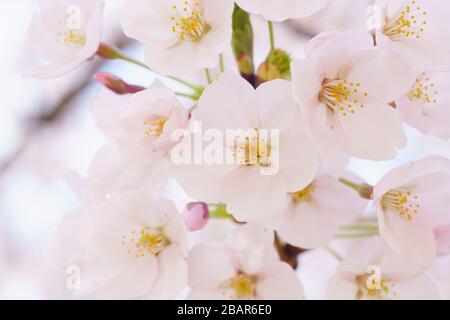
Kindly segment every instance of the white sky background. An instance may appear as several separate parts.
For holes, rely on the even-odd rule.
[[[46,259],[48,240],[64,214],[77,208],[79,204],[75,195],[64,181],[63,174],[70,169],[84,174],[94,154],[106,141],[95,126],[89,111],[90,103],[100,86],[92,82],[73,102],[69,112],[59,121],[48,126],[44,130],[33,136],[22,156],[7,170],[0,173],[0,298],[37,298],[58,297],[59,291],[51,286],[58,280],[57,289],[64,284],[64,279],[50,279]],[[22,78],[17,72],[15,65],[25,33],[36,3],[34,0],[17,0],[13,1],[0,1],[0,37],[3,41],[0,56],[0,163],[8,159],[24,139],[25,120],[37,116],[58,100],[60,96],[86,75],[89,66],[61,79],[44,81]],[[424,137],[414,130],[408,128],[409,146],[401,152],[395,161],[387,162],[353,161],[351,167],[370,183],[375,183],[393,164],[413,160],[429,154],[439,154],[450,157],[450,143],[437,139]],[[344,26],[364,24],[364,18],[351,22],[352,17],[365,17],[365,5],[352,7],[352,14],[347,10],[339,10],[337,15],[324,14],[323,20],[311,19],[300,24],[303,29],[315,30],[319,24]],[[148,86],[153,80],[153,75],[136,67],[120,62],[112,62],[102,66],[100,70],[115,73],[130,82]],[[275,25],[277,45],[300,57],[305,38],[283,25]],[[327,266],[332,266],[333,262],[315,253],[309,263],[308,256],[301,260],[306,265],[300,273],[310,298],[320,297],[323,292],[316,286],[318,279],[312,276],[312,271],[318,270],[310,265],[319,258]],[[105,38],[110,39],[117,34],[118,14],[123,0],[106,0],[107,6],[105,17]],[[255,49],[257,61],[262,61],[268,49],[268,37],[265,23],[256,17],[254,23],[257,44]],[[134,46],[127,51],[135,57],[142,58],[142,47]],[[227,68],[232,68],[232,56],[226,58]],[[339,0],[340,4],[350,0]]]

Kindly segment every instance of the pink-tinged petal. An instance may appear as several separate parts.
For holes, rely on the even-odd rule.
[[[362,198],[351,189],[339,182],[338,177],[334,177],[328,174],[324,174],[315,179],[313,186],[315,191],[313,192],[312,196],[317,205],[321,209],[317,211],[331,223],[342,225],[347,223],[354,219],[357,216],[362,214],[368,205],[368,201]],[[350,176],[353,181],[357,181],[359,178],[352,174],[346,172],[342,172],[341,176]],[[337,169],[331,169],[334,173]]]
[[[267,269],[262,276],[262,278],[258,280],[256,287],[256,295],[258,299],[267,300],[299,300],[304,298],[303,290],[303,286],[295,271],[286,263],[274,261]]]
[[[369,32],[351,31],[349,32],[343,32],[327,41],[314,51],[312,57],[323,57],[322,61],[325,72],[325,78],[330,79],[336,79],[344,65],[349,61],[354,59],[359,52],[369,49],[373,47],[373,39]]]
[[[163,159],[153,164],[151,168],[147,165],[137,162],[127,161],[115,146],[109,145],[98,151],[93,160],[88,171],[88,177],[82,181],[82,188],[77,190],[81,197],[89,202],[105,197],[105,195],[121,191],[129,191],[144,188],[147,190],[156,191],[164,186],[170,174],[171,167],[167,160]]]
[[[380,234],[386,241],[391,248],[398,254],[407,256],[416,263],[424,267],[430,267],[436,258],[436,243],[433,232],[433,229],[426,220],[426,218],[420,215],[415,216],[411,221],[401,217],[396,211],[389,210],[385,210],[383,225],[380,224]]]
[[[377,48],[365,50],[355,54],[347,64],[340,71],[340,79],[344,79],[354,83],[360,83],[361,89],[371,97],[373,97],[380,101],[388,103],[397,99],[410,90],[416,79],[416,74],[407,62],[403,60],[399,54],[388,50]]]
[[[283,21],[289,19],[298,19],[309,16],[325,7],[327,1],[323,0],[310,1],[306,0],[279,0],[276,2],[269,0],[262,0],[258,1],[248,0],[237,0],[236,3],[242,8],[250,13],[263,16],[265,19],[273,21]]]
[[[338,228],[338,225],[331,223],[325,219],[322,215],[318,214],[321,209],[314,204],[300,204],[292,208],[288,208],[289,212],[283,220],[282,225],[276,229],[282,239],[292,245],[307,249],[320,247],[326,245],[331,240],[332,240]]]
[[[311,105],[317,104],[317,100],[325,75],[325,70],[320,58],[312,58],[308,59],[295,59],[291,64],[292,82],[294,98],[299,104],[301,108],[307,108]]]
[[[339,266],[338,271],[343,274],[351,275],[353,276],[348,279],[354,281],[354,276],[358,275],[365,274],[368,266],[373,265],[377,265],[379,261],[383,254],[384,244],[382,240],[378,237],[374,237],[366,240],[361,241],[352,246]]]
[[[231,72],[227,72],[221,75],[220,79],[206,88],[199,101],[198,106],[194,113],[196,118],[200,121],[203,121],[203,125],[204,129],[212,128],[220,130],[224,132],[228,129],[247,129],[259,127],[258,110],[256,99],[255,91],[251,85],[244,79],[237,74]]]
[[[228,297],[224,295],[221,289],[206,291],[196,290],[194,289],[189,292],[187,299],[192,300],[228,300]]]
[[[221,190],[221,194],[227,205],[227,209],[238,221],[259,221],[272,215],[282,209],[286,202],[286,182],[281,175],[262,175],[261,168],[255,167],[240,167],[227,176],[223,181]]]
[[[299,121],[301,117],[299,106],[295,102],[293,98],[291,83],[285,80],[273,80],[261,84],[256,90],[256,94],[261,116],[261,128],[266,129],[275,129],[282,132],[291,127]]]
[[[441,298],[440,295],[439,290],[435,282],[427,276],[422,274],[418,276],[398,281],[394,281],[395,286],[393,288],[394,300],[437,300]]]
[[[223,201],[223,196],[220,191],[223,179],[231,172],[233,171],[235,167],[230,165],[210,164],[181,164],[179,165],[175,165],[174,170],[174,175],[176,180],[187,194],[194,199],[205,202],[212,203],[218,203]]]
[[[188,278],[189,286],[195,291],[201,291],[212,292],[220,290],[220,285],[224,282],[230,279],[236,275],[236,271],[232,263],[231,259],[222,243],[209,243],[207,244],[202,244],[195,247],[191,250],[187,258],[188,270]]]
[[[341,145],[339,145],[338,139],[338,129],[332,121],[333,116],[324,104],[319,104],[315,110],[307,110],[308,114],[306,114],[307,132],[323,156],[334,165],[340,168],[344,168],[350,159],[346,156]]]
[[[204,11],[203,16],[206,22],[211,25],[222,24],[225,19],[222,17],[231,16],[233,11],[233,4],[234,4],[232,0],[207,0],[209,1],[204,1],[203,5]],[[231,25],[227,27],[231,30]]]
[[[306,45],[304,49],[304,52],[307,57],[309,57],[313,54],[315,50],[322,46],[325,43],[340,34],[340,32],[336,31],[327,31],[321,33],[310,40]]]
[[[175,299],[187,285],[187,265],[185,261],[181,256],[181,253],[175,245],[171,245],[165,249],[157,256],[158,264],[158,276],[150,292],[145,295],[146,299]]]
[[[164,198],[159,198],[156,204],[159,211],[164,213],[165,217],[166,215],[167,222],[164,226],[164,231],[165,235],[169,238],[171,242],[177,246],[181,254],[184,256],[188,253],[189,248],[187,230],[183,220],[173,202],[169,200]]]
[[[101,299],[137,299],[143,297],[154,284],[158,274],[158,265],[154,257],[150,257],[140,260],[135,257],[136,262],[129,263],[119,271],[112,277],[102,281],[104,275],[108,273],[108,269],[111,268],[117,267],[117,265],[123,264],[123,261],[111,260],[105,262],[102,267],[100,267],[95,270],[90,282],[97,282],[98,286],[95,290],[95,297]]]
[[[345,116],[340,113],[337,114],[336,126],[335,130],[341,145],[351,155],[365,159],[376,160],[389,160],[394,158],[397,152],[396,148],[402,148],[406,146],[406,136],[403,130],[399,112],[388,105],[374,99],[366,99],[360,102],[364,105],[362,109],[357,105],[354,106],[355,113],[347,113]]]
[[[298,126],[292,129],[283,137],[281,137],[282,141],[280,143],[280,172],[286,180],[288,192],[295,192],[303,189],[309,185],[317,175],[319,169],[320,161],[319,153],[316,147],[308,137],[305,132],[301,127],[303,123],[299,122]]]
[[[161,8],[152,4],[152,1],[142,0],[131,0],[126,2],[121,14],[121,26],[127,36],[135,39],[142,43],[148,43],[154,41],[160,41],[164,43],[173,43],[176,41],[176,37],[170,27],[170,10],[157,10]]]
[[[274,253],[273,240],[274,242],[274,234],[272,230],[249,224],[235,229],[229,236],[226,241],[226,247],[232,259],[234,265],[237,270],[248,275],[255,275],[262,269],[263,269],[268,261],[272,261]]]
[[[420,177],[430,174],[439,173],[450,174],[450,160],[440,156],[429,156],[420,160],[406,163],[388,172],[377,184],[374,189],[374,199],[379,199],[390,190],[406,185],[410,182],[415,180]]]
[[[342,277],[341,275],[337,274],[329,281],[327,291],[327,299],[332,300],[355,300],[357,296],[358,287],[353,279],[347,279]]]
[[[121,129],[119,125],[119,120],[125,110],[127,103],[132,95],[118,95],[106,89],[101,89],[100,93],[94,101],[92,105],[92,113],[97,125],[107,138],[112,139],[119,137],[121,133]]]
[[[448,226],[445,226],[434,229],[434,234],[436,239],[438,255],[446,255],[450,254],[450,225],[446,225]]]

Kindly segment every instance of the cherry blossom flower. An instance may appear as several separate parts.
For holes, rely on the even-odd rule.
[[[326,6],[328,0],[318,0],[314,1],[304,0],[280,0],[276,1],[268,0],[236,0],[236,3],[243,9],[252,14],[263,16],[265,19],[273,21],[283,21],[289,19],[297,19],[309,16],[317,12]]]
[[[115,143],[125,158],[152,164],[164,157],[178,142],[173,139],[172,134],[175,130],[187,128],[189,120],[189,114],[170,89],[157,85],[133,95],[117,95],[105,89],[101,91],[93,104],[92,110],[98,126],[105,134],[109,140]]]
[[[277,80],[264,83],[255,90],[248,82],[235,73],[227,72],[222,75],[219,80],[206,88],[194,113],[195,118],[203,124],[204,129],[217,129],[223,137],[227,137],[227,130],[234,129],[237,135],[236,139],[222,143],[223,153],[232,152],[234,159],[233,164],[210,164],[206,163],[176,166],[175,173],[177,180],[191,197],[211,203],[226,203],[228,212],[231,212],[239,221],[253,221],[262,219],[280,210],[282,205],[286,202],[287,192],[295,192],[308,186],[314,178],[319,168],[319,159],[316,149],[307,137],[303,129],[304,125],[298,107],[292,99],[290,82]],[[272,133],[277,133],[278,139],[272,139]],[[205,142],[204,150],[209,147]],[[264,129],[266,134],[260,134]]]
[[[352,190],[341,183],[336,175],[340,170],[329,168],[324,170],[305,188],[294,193],[290,193],[286,209],[274,218],[269,220],[267,226],[275,229],[282,240],[292,245],[307,249],[321,247],[327,245],[334,237],[337,232],[339,226],[349,223],[355,218],[363,213],[369,202],[361,198]],[[343,172],[340,176],[352,176],[352,181],[356,181],[358,177],[354,177],[347,172]]]
[[[72,71],[94,56],[100,45],[102,30],[103,1],[97,0],[64,0],[60,1],[46,0],[39,0],[39,12],[35,14],[29,27],[25,44],[26,52],[31,51],[33,55],[33,61],[32,65],[27,64],[22,70],[25,75],[44,79],[62,76]]]
[[[421,74],[416,80],[416,82],[409,92],[397,101],[396,104],[404,120],[409,124],[423,133],[438,137],[445,139],[450,139],[450,128],[448,124],[450,121],[450,73],[446,72],[430,72]]]
[[[214,68],[219,63],[219,56],[227,47],[231,40],[231,19],[233,7],[233,0],[128,0],[125,6],[121,20],[122,27],[126,35],[139,41],[146,46],[145,59],[150,68],[162,73],[172,75],[189,74],[202,68]]]
[[[450,71],[450,61],[448,58],[450,51],[450,44],[446,41],[441,40],[450,37],[450,24],[447,14],[449,8],[447,1],[433,0],[376,0],[375,5],[379,7],[381,15],[380,20],[381,26],[376,31],[376,39],[377,45],[395,50],[401,54],[411,65],[415,67],[418,73],[428,71]]]
[[[434,282],[426,275],[422,272],[412,271],[401,257],[397,256],[378,238],[372,238],[357,244],[350,250],[338,268],[335,276],[330,280],[328,288],[328,299],[351,300],[418,300],[439,299],[440,297],[438,288]]]
[[[99,298],[123,299],[140,298],[160,299],[175,298],[187,284],[187,268],[183,257],[188,250],[186,229],[184,223],[172,202],[164,199],[154,201],[147,193],[122,193],[111,197],[79,212],[67,216],[55,234],[53,241],[53,250],[56,261],[65,266],[75,263],[81,267],[81,286],[75,295]]]
[[[395,252],[409,257],[417,264],[424,267],[430,266],[435,260],[437,252],[437,247],[434,229],[450,225],[450,213],[448,209],[450,205],[450,163],[448,159],[437,156],[431,156],[418,161],[407,163],[392,170],[384,176],[374,188],[373,196],[377,208],[380,234]]]
[[[291,67],[295,97],[307,121],[309,133],[322,152],[333,164],[345,165],[345,154],[371,160],[386,160],[394,158],[397,148],[403,148],[406,144],[406,138],[402,126],[399,111],[387,105],[412,88],[415,78],[414,71],[396,54],[389,51],[373,48],[373,40],[369,33],[361,32],[346,32],[335,36],[318,46],[306,60],[294,60]]]
[[[288,264],[273,259],[273,233],[265,231],[254,226],[247,225],[232,232],[227,240],[223,242],[213,241],[203,243],[193,248],[187,258],[189,278],[189,285],[192,290],[189,295],[189,299],[230,299],[237,300],[286,299],[303,299],[303,287],[294,270]]]

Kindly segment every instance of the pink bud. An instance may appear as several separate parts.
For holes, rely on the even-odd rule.
[[[94,74],[93,78],[97,81],[105,86],[105,87],[118,94],[127,94],[139,92],[146,89],[143,87],[129,84],[112,74],[104,72],[101,72]]]
[[[194,202],[192,203],[188,203],[182,215],[188,230],[191,231],[195,231],[200,230],[204,228],[208,221],[209,216],[209,212],[208,205],[202,202]]]

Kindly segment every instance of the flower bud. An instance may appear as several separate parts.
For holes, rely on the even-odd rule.
[[[98,73],[94,74],[93,78],[107,88],[114,92],[118,94],[127,94],[139,92],[146,89],[144,87],[135,85],[131,85],[114,75],[109,73],[103,72]]]
[[[291,76],[290,67],[291,59],[289,55],[285,51],[278,49],[272,51],[264,62],[259,66],[257,74],[257,84],[277,79],[281,79],[290,80]]]
[[[254,72],[253,57],[253,30],[249,14],[240,8],[235,4],[232,21],[233,34],[232,39],[232,46],[239,69],[242,76],[247,79],[252,76]]]
[[[208,204],[201,202],[193,202],[187,204],[185,209],[182,215],[185,222],[186,226],[189,231],[195,231],[203,229],[207,223],[209,218],[209,213]]]

